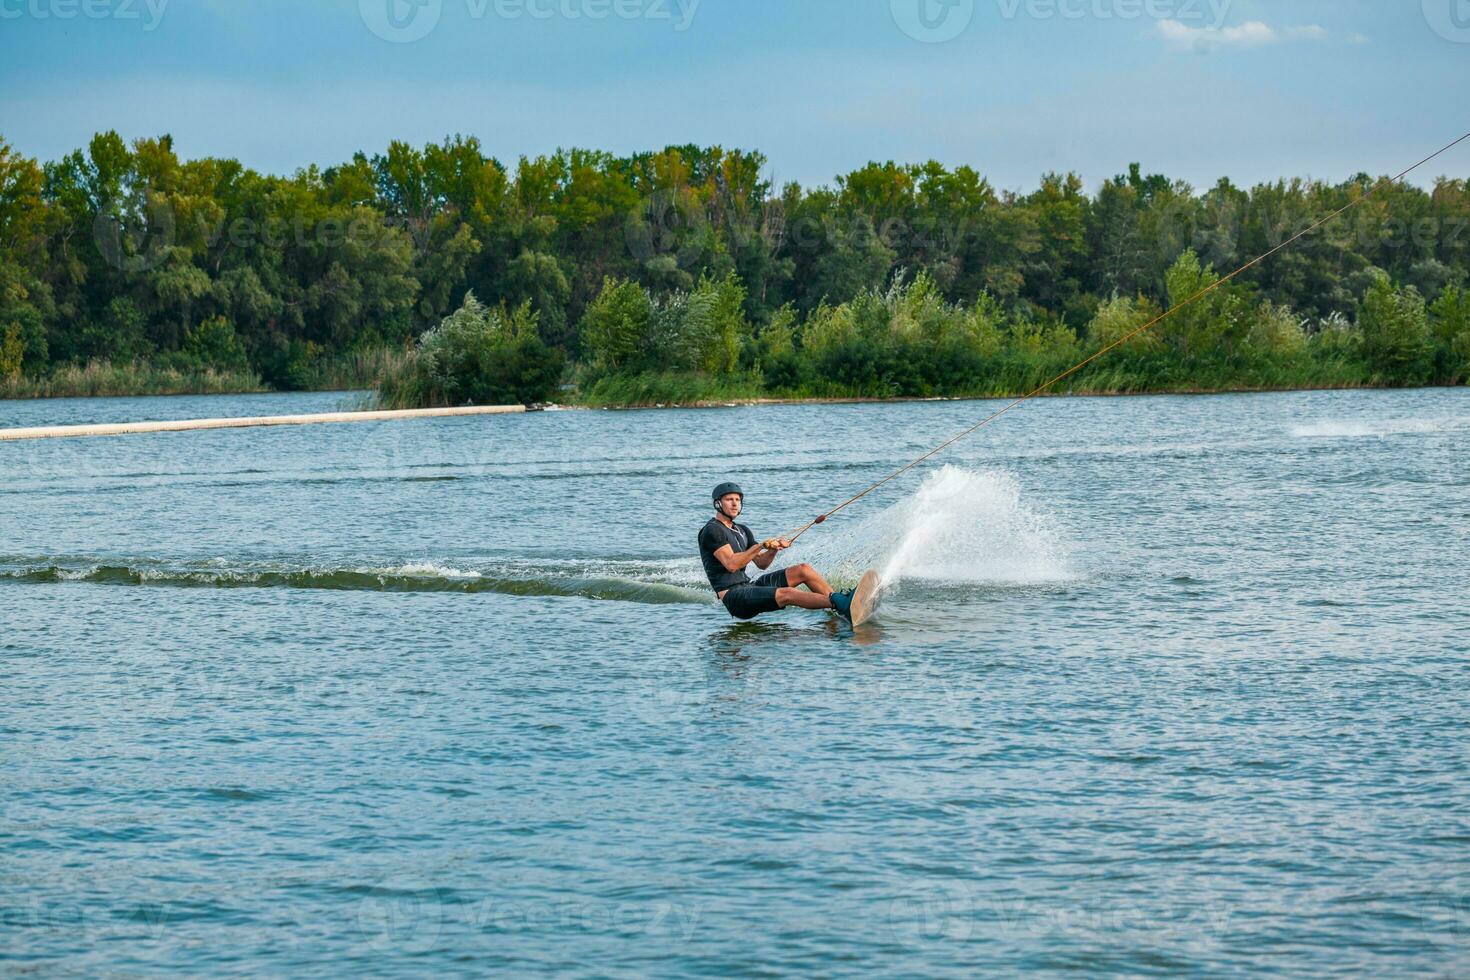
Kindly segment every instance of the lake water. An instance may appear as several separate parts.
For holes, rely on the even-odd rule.
[[[803,537],[792,553],[850,584],[870,564],[887,580],[878,618],[856,632],[823,614],[790,610],[740,626],[702,588],[693,546],[714,482],[736,478],[748,492],[745,520],[762,537],[788,531],[989,412],[994,403],[964,402],[585,412],[0,443],[0,754],[0,973],[468,974],[557,970],[586,975],[1116,974],[1460,974],[1470,970],[1470,390],[1040,400],[1022,407]],[[334,410],[350,395],[0,402],[0,426]]]

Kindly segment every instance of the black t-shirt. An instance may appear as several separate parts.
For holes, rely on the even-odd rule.
[[[702,563],[711,585],[717,593],[750,581],[743,568],[735,572],[728,571],[715,556],[715,552],[724,545],[729,545],[737,554],[753,546],[755,542],[754,536],[748,527],[737,523],[732,530],[717,518],[711,518],[699,533],[698,539]]]

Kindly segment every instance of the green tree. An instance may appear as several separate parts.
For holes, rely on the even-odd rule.
[[[1239,291],[1228,284],[1198,295],[1220,280],[1211,267],[1202,265],[1193,250],[1186,250],[1175,262],[1166,275],[1167,299],[1175,311],[1155,328],[1162,342],[1178,355],[1195,356],[1211,354],[1229,356],[1236,352],[1248,333],[1249,323]]]
[[[1087,272],[1087,225],[1089,205],[1079,175],[1050,173],[1043,176],[1040,188],[1021,202],[1033,213],[1037,236],[1037,249],[1028,258],[1024,271],[1023,297],[1041,307],[1059,313],[1065,311],[1074,297],[1083,290]]]
[[[19,324],[13,323],[4,326],[0,334],[0,379],[17,379],[21,374],[25,347]]]
[[[1413,287],[1398,288],[1386,275],[1380,275],[1364,296],[1359,310],[1358,323],[1362,336],[1362,352],[1375,377],[1384,383],[1402,386],[1423,385],[1429,380],[1434,364],[1434,347],[1428,315],[1423,298]]]
[[[42,374],[50,367],[47,323],[54,315],[49,289],[21,268],[0,258],[0,339],[4,344],[6,373]]]
[[[518,305],[529,302],[538,315],[543,336],[550,344],[575,351],[577,338],[568,331],[566,310],[571,296],[570,285],[558,259],[552,254],[525,249],[509,263],[505,271],[503,294],[509,304]]]
[[[168,134],[128,141],[109,130],[52,163],[27,159],[0,138],[0,345],[27,377],[91,359],[188,364],[203,349],[200,329],[222,317],[253,370],[278,388],[318,384],[324,363],[342,353],[405,345],[444,320],[471,290],[511,326],[522,308],[534,312],[541,338],[597,373],[686,372],[674,387],[744,379],[753,367],[787,390],[890,392],[1011,391],[1076,345],[1075,329],[1087,323],[1087,343],[1099,346],[1168,301],[1175,302],[1349,203],[1357,207],[1175,315],[1126,351],[1115,379],[1101,363],[1085,373],[1105,386],[1334,383],[1464,379],[1462,291],[1470,271],[1470,183],[1443,178],[1429,191],[1360,174],[1340,183],[1286,179],[1242,189],[1222,179],[1203,193],[1135,165],[1088,195],[1076,175],[1046,174],[1031,193],[998,191],[973,168],[876,160],[818,187],[771,187],[759,152],[684,144],[624,156],[576,147],[502,166],[472,137],[456,135],[418,147],[399,141],[332,166],[273,177],[223,158],[180,159]],[[1421,319],[1430,323],[1428,368]]]
[[[131,298],[123,296],[113,299],[100,317],[83,326],[81,333],[79,355],[85,359],[119,362],[130,362],[148,357],[156,350],[148,335],[146,318]]]
[[[4,140],[0,138],[0,255],[18,256],[32,252],[41,244],[46,218],[46,210],[41,195],[44,182],[44,173],[35,160],[21,156]]]
[[[1253,353],[1279,361],[1288,361],[1299,357],[1307,351],[1309,339],[1302,325],[1301,318],[1290,309],[1267,301],[1260,306],[1250,317],[1246,343]]]
[[[1435,379],[1441,383],[1454,385],[1463,383],[1470,378],[1470,290],[1456,286],[1445,289],[1430,309],[1435,347]]]
[[[613,371],[636,365],[647,350],[646,346],[653,315],[653,304],[647,292],[636,281],[604,279],[603,288],[584,313],[580,329],[582,348],[593,364],[602,370]]]
[[[1162,311],[1157,305],[1140,294],[1133,297],[1116,296],[1101,305],[1088,327],[1088,337],[1099,347],[1109,346],[1122,341],[1118,349],[1124,352],[1143,353],[1160,351],[1165,344],[1156,329],[1146,330],[1129,337],[1141,327],[1157,318]]]
[[[423,335],[406,365],[382,379],[379,388],[380,402],[396,407],[473,404],[529,404],[550,399],[564,367],[561,355],[541,342],[536,317],[527,302],[513,311],[485,306],[469,293],[460,308]]]
[[[245,349],[235,332],[233,325],[222,316],[215,316],[203,321],[189,330],[183,348],[183,353],[196,364],[224,372],[246,370],[248,366]]]

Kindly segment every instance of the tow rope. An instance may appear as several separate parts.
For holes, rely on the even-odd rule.
[[[1385,177],[1362,195],[1317,221],[1309,227],[1265,252],[1168,309],[1156,317],[1112,342],[1025,394],[1015,399],[981,420],[869,486],[784,537],[793,542],[807,531],[899,476],[1075,373],[1088,364],[1155,326],[1179,310],[1190,305],[1370,198],[1385,186],[1397,183],[1416,170],[1470,138],[1468,132],[1392,178]]]

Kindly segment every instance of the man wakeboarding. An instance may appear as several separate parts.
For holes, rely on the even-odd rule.
[[[762,571],[768,569],[779,553],[793,545],[788,539],[773,539],[758,543],[748,527],[734,522],[743,509],[743,492],[737,484],[726,482],[714,487],[712,501],[716,513],[700,531],[698,538],[702,562],[711,585],[731,616],[743,620],[790,606],[816,610],[832,609],[851,621],[852,589],[836,592],[810,564],[803,563],[764,574],[752,581],[746,574],[746,567],[753,563]]]

